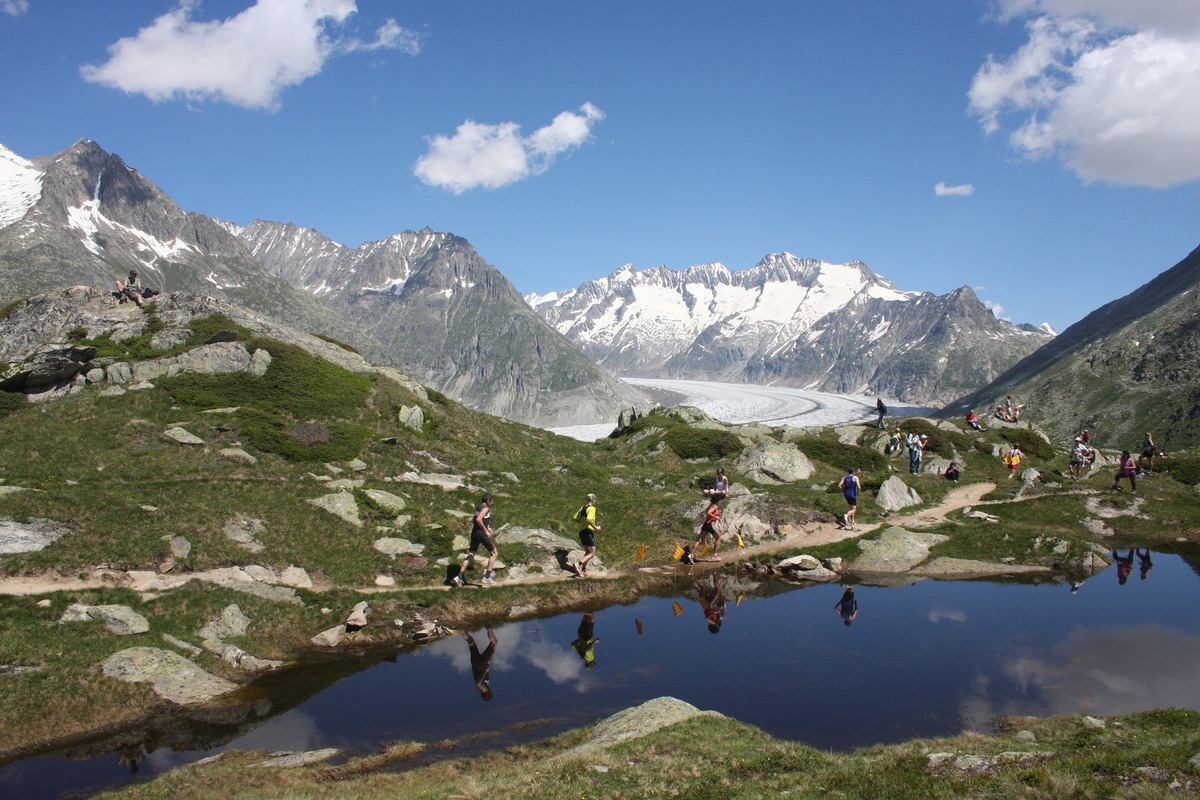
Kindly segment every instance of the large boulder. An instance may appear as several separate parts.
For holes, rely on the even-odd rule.
[[[132,683],[149,683],[156,694],[173,703],[184,705],[202,703],[239,688],[235,684],[206,672],[195,664],[177,653],[157,648],[145,647],[136,647],[116,652],[101,664],[103,675]]]
[[[863,555],[853,561],[849,569],[856,573],[897,573],[906,572],[927,559],[932,547],[948,540],[946,535],[912,532],[895,526],[886,529],[876,540],[860,540],[858,544]]]
[[[876,497],[876,505],[885,513],[890,513],[911,506],[921,504],[923,501],[916,491],[903,482],[898,476],[891,476],[882,483]]]
[[[752,445],[743,452],[733,465],[735,470],[748,478],[764,484],[790,483],[809,478],[815,471],[814,465],[795,444],[770,441],[761,441]]]

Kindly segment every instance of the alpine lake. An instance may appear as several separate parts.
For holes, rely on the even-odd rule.
[[[64,750],[32,755],[0,767],[0,796],[31,799],[91,796],[233,749],[273,752],[334,748],[366,755],[393,741],[420,741],[429,746],[409,764],[457,757],[542,739],[665,694],[750,723],[777,737],[832,751],[987,729],[998,715],[1115,714],[1169,707],[1200,709],[1200,562],[1182,556],[1121,548],[1121,562],[1077,585],[1055,581],[925,581],[897,586],[856,585],[858,612],[848,624],[836,607],[845,586],[750,579],[732,568],[677,576],[672,590],[628,604],[546,618],[526,618],[450,636],[411,650],[325,656],[269,674],[239,693],[236,704],[213,710],[182,710],[127,732],[111,732]]]

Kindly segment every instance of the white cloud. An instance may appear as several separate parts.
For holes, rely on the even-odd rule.
[[[374,41],[365,42],[352,38],[337,39],[329,29],[342,25],[357,9],[354,0],[262,0],[233,17],[219,21],[203,22],[192,19],[200,0],[180,0],[178,5],[132,37],[123,38],[109,47],[110,58],[104,65],[84,65],[79,72],[85,80],[145,96],[157,102],[180,98],[191,101],[218,100],[251,109],[277,109],[281,92],[319,73],[332,56],[359,50],[396,49],[414,55],[420,51],[420,39],[389,19],[379,30]]]
[[[469,120],[459,125],[453,136],[438,135],[429,139],[429,151],[417,160],[413,172],[425,184],[443,188],[457,195],[477,187],[498,188],[546,171],[558,155],[580,146],[590,139],[592,127],[605,117],[602,111],[590,103],[585,103],[578,113],[565,111],[557,115],[551,123],[522,138],[518,123],[482,124]]]
[[[983,305],[990,310],[995,318],[1002,320],[1011,322],[1011,317],[1006,315],[1004,307],[999,303],[991,301],[982,300]]]
[[[1200,180],[1200,34],[1200,4],[1172,0],[1000,0],[1003,19],[1027,17],[1028,41],[1007,59],[991,56],[976,74],[969,94],[970,108],[988,133],[1005,132],[1013,148],[1028,159],[1059,158],[1086,183],[1097,181],[1163,187]]]
[[[30,6],[28,0],[0,0],[0,11],[13,16],[19,16],[27,12]]]
[[[969,183],[964,184],[952,185],[940,181],[934,187],[936,196],[969,196],[973,194],[975,189],[974,185]]]

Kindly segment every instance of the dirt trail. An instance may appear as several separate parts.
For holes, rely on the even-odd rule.
[[[883,522],[859,525],[855,531],[841,529],[834,523],[810,523],[793,528],[783,539],[737,549],[735,539],[727,536],[723,542],[722,561],[700,561],[697,566],[715,568],[727,563],[742,561],[760,555],[787,549],[818,546],[858,537],[884,526],[899,525],[923,526],[944,521],[949,513],[970,505],[979,505],[981,497],[995,489],[995,483],[985,482],[956,486],[937,505],[907,514],[892,516]],[[21,596],[38,595],[61,591],[84,590],[123,585],[124,573],[106,569],[95,569],[69,577],[52,573],[42,575],[0,578],[0,595]],[[636,571],[640,568],[635,566],[625,570],[611,570],[582,579],[564,571],[561,575],[532,575],[519,581],[501,580],[500,585],[531,584],[570,580],[612,579]],[[366,594],[394,591],[391,587],[370,586],[356,590]],[[677,568],[668,564],[660,567],[646,567],[647,571],[671,574]],[[446,588],[443,584],[432,584],[421,588],[429,589]]]

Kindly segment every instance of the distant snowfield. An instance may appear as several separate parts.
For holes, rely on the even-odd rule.
[[[624,378],[627,383],[646,390],[668,392],[681,397],[672,404],[696,406],[720,421],[737,424],[759,422],[775,426],[816,427],[868,421],[876,418],[875,399],[858,395],[831,394],[795,388],[702,381]],[[607,436],[615,428],[616,420],[597,424],[550,428],[555,433],[584,441],[593,441]],[[885,399],[890,414],[909,415],[926,412],[927,408],[901,405]]]

